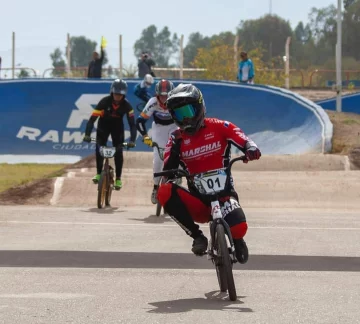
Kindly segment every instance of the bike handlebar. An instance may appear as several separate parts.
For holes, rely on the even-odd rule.
[[[124,147],[128,148],[128,144],[130,143],[127,142],[123,142],[125,143],[121,143],[121,144],[115,148],[118,148],[120,145],[120,147]],[[99,145],[96,139],[97,138],[91,138],[91,142],[95,143]],[[103,145],[101,146],[105,146],[107,145]]]
[[[165,176],[174,176],[175,178],[179,178],[183,177],[190,178],[194,176],[194,175],[189,174],[188,172],[182,169],[173,169],[164,171],[154,173],[154,177]],[[230,171],[233,164],[234,163],[237,161],[244,161],[248,160],[246,156],[244,154],[243,156],[237,157],[231,160],[228,166],[227,168],[226,166],[226,171],[228,172]]]
[[[151,146],[156,148],[158,152],[159,156],[161,160],[164,160],[163,151],[160,150],[164,150],[163,148],[159,147],[158,143],[156,142],[152,142],[152,145]]]

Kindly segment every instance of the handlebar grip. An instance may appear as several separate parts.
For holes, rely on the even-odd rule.
[[[170,170],[167,170],[155,173],[154,172],[154,177],[163,176],[167,176],[176,175],[178,173],[179,169],[174,169]]]

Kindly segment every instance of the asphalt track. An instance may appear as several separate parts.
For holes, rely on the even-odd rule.
[[[170,218],[153,216],[154,208],[146,207],[114,207],[99,211],[95,206],[77,207],[1,206],[0,218],[0,323],[200,323],[360,323],[360,248],[360,225],[359,210],[352,210],[309,208],[245,208],[250,228],[246,237],[251,254],[250,260],[245,266],[236,264],[234,273],[238,294],[237,302],[228,302],[225,294],[219,294],[215,272],[209,260],[193,256],[190,252],[191,241]]]

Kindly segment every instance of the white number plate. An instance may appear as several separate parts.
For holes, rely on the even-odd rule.
[[[194,182],[200,193],[207,194],[213,194],[223,190],[225,187],[227,176],[227,175],[223,169],[222,169],[211,171],[197,175],[194,178]]]
[[[108,148],[110,147],[100,147],[100,153],[103,157],[107,158],[111,158],[115,155],[116,151],[116,148],[112,147]]]

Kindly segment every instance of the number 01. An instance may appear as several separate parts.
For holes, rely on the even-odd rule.
[[[207,180],[207,184],[210,189],[213,189],[214,188],[214,182],[215,182],[216,185],[217,183],[217,185],[220,189],[220,181],[218,177],[214,180],[216,181],[213,181],[211,178]]]

